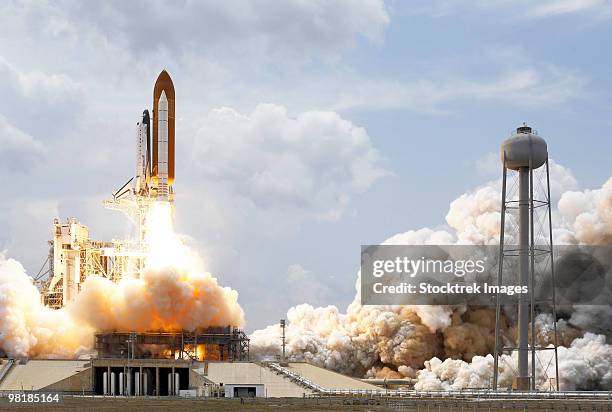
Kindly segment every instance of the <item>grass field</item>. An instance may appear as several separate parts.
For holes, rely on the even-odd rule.
[[[612,411],[612,405],[607,401],[505,401],[475,402],[471,400],[421,400],[399,399],[328,398],[311,399],[293,398],[271,399],[249,399],[241,403],[240,399],[206,399],[130,398],[74,397],[66,396],[58,403],[35,404],[9,403],[7,398],[0,398],[0,411],[26,411],[30,410],[63,411],[107,411],[111,412],[154,411],[237,411],[241,410],[250,411],[307,411],[313,412],[334,410],[355,411],[383,411],[394,410],[423,412],[448,411],[460,412],[479,411],[497,412],[522,411]]]

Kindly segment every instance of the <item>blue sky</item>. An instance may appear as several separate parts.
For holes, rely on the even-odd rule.
[[[5,194],[0,201],[0,247],[34,273],[43,261],[52,218],[75,216],[99,239],[120,238],[131,231],[122,216],[103,209],[100,203],[132,174],[134,153],[134,125],[143,109],[150,106],[153,82],[161,68],[169,69],[177,91],[177,227],[188,236],[222,284],[238,289],[250,330],[272,323],[296,303],[347,305],[352,300],[361,244],[377,243],[404,230],[442,226],[450,201],[466,191],[495,178],[499,172],[495,161],[501,140],[524,120],[548,140],[550,157],[572,170],[581,188],[598,188],[610,175],[612,87],[611,76],[612,2],[599,0],[386,2],[341,0],[333,2],[182,2],[170,12],[159,2],[110,2],[84,7],[76,2],[6,2],[0,11],[0,150],[5,160],[0,168]]]

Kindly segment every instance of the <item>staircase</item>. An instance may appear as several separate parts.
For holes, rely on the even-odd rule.
[[[288,379],[294,383],[318,393],[324,393],[328,390],[320,386],[300,375],[285,368],[276,363],[267,363],[268,368],[275,372],[276,374],[281,375]]]

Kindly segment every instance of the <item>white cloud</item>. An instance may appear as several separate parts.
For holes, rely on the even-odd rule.
[[[137,101],[138,91],[150,86],[142,80],[155,76],[158,69],[166,66],[175,77],[184,110],[194,105],[207,109],[224,105],[246,110],[261,102],[280,102],[293,110],[400,109],[424,113],[444,113],[450,110],[444,104],[468,99],[509,102],[520,107],[539,107],[551,104],[563,104],[582,94],[586,80],[579,74],[560,67],[532,62],[509,70],[506,62],[479,55],[466,57],[478,61],[477,76],[471,71],[459,73],[434,67],[429,71],[407,72],[400,78],[352,70],[341,57],[363,38],[375,43],[381,43],[391,19],[385,4],[379,0],[342,1],[331,2],[303,2],[299,1],[246,3],[187,2],[168,11],[162,2],[109,2],[93,6],[72,2],[50,4],[30,3],[25,7],[9,7],[0,16],[0,34],[12,40],[5,47],[13,59],[26,60],[20,49],[12,50],[10,45],[18,43],[38,50],[37,57],[81,80],[88,95],[84,102],[95,105],[98,113]],[[481,67],[492,68],[483,77]],[[63,63],[57,56],[64,56],[70,65]],[[62,80],[65,86],[70,85],[68,77]],[[28,64],[39,65],[38,58]],[[420,6],[411,4],[411,10]]]
[[[29,4],[26,11],[30,17],[41,8],[54,19],[43,22],[44,31],[55,35],[74,34],[73,25],[79,31],[87,27],[111,43],[127,49],[137,56],[159,53],[169,53],[176,57],[193,50],[203,53],[223,53],[240,51],[248,54],[261,52],[265,55],[288,54],[294,57],[315,56],[322,53],[335,53],[353,44],[358,36],[374,42],[380,41],[389,22],[389,18],[383,0],[343,0],[331,2],[307,2],[295,0],[281,1],[260,1],[255,3],[235,1],[191,1],[176,3],[170,7],[162,0],[146,1],[135,1],[127,2],[119,1],[89,4],[67,1],[52,5]],[[12,11],[18,15],[24,14],[24,10],[16,7]]]
[[[612,6],[609,1],[605,0],[550,0],[537,2],[536,4],[528,9],[528,15],[534,17],[542,18],[569,14],[590,12],[601,17],[609,15],[612,10]]]
[[[8,80],[15,87],[18,94],[26,98],[41,100],[48,104],[55,104],[72,98],[80,92],[80,86],[68,76],[64,74],[48,74],[40,71],[24,72],[19,71],[4,60],[0,60],[0,69],[3,77],[8,78]]]
[[[0,114],[0,154],[3,160],[0,163],[0,167],[4,168],[8,170],[25,171],[30,167],[32,162],[38,158],[45,150],[43,144],[28,134],[10,124],[4,115]]]
[[[331,290],[324,280],[311,271],[306,269],[299,264],[293,264],[288,267],[286,276],[287,294],[288,307],[304,302],[319,306],[331,303],[335,300]]]
[[[526,16],[532,18],[553,18],[558,16],[574,14],[587,14],[591,17],[601,18],[609,16],[612,10],[612,6],[608,0],[499,0],[495,1],[485,0],[429,0],[425,1],[416,1],[405,4],[394,3],[393,9],[404,13],[415,14],[422,14],[434,17],[443,17],[451,15],[480,12],[487,13],[503,13],[510,16],[510,20],[521,19]]]
[[[4,156],[15,151],[30,152],[39,152],[43,151],[43,145],[31,136],[16,128],[8,122],[8,121],[4,116],[0,114],[0,153]]]
[[[485,176],[494,176],[497,172],[497,174],[501,173],[501,166],[500,155],[496,153],[490,152],[475,161],[475,167],[479,173]]]
[[[27,71],[21,70],[9,63],[0,54],[0,93],[2,97],[0,101],[0,113],[10,120],[13,125],[29,133],[36,133],[45,137],[55,135],[81,113],[84,105],[82,98],[82,90],[80,85],[65,74],[48,73],[38,70]],[[49,128],[49,124],[53,124],[54,128]],[[44,141],[43,137],[38,139]]]
[[[376,110],[395,109],[407,109],[412,111],[436,114],[446,112],[443,105],[462,100],[502,101],[521,107],[531,108],[565,103],[583,94],[586,80],[578,74],[552,65],[532,64],[515,69],[502,69],[490,78],[484,77],[474,79],[469,76],[432,75],[406,81],[366,78],[354,73],[339,73],[335,81],[322,82],[313,82],[313,86],[326,101],[327,106],[334,110],[361,108]],[[494,66],[499,66],[495,58],[488,63]]]
[[[46,73],[38,70],[25,72],[18,69],[12,65],[0,55],[0,77],[2,80],[1,87],[3,92],[9,92],[12,94],[2,97],[15,99],[13,98],[30,99],[29,103],[35,102],[50,105],[57,104],[70,103],[78,96],[81,91],[81,86],[65,74]]]
[[[44,261],[48,253],[47,241],[51,239],[51,229],[52,219],[59,216],[57,201],[50,200],[28,199],[3,199],[0,203],[0,217],[0,250],[8,250],[8,254],[31,267],[31,271],[37,270]]]
[[[233,191],[234,196],[247,199],[259,208],[288,210],[297,215],[335,220],[344,213],[351,197],[369,188],[373,182],[387,173],[380,165],[379,155],[372,145],[365,129],[356,126],[333,112],[313,111],[302,113],[292,118],[284,107],[270,104],[260,104],[249,115],[243,115],[230,108],[215,109],[204,118],[193,142],[192,162],[197,175],[215,182],[221,182]]]

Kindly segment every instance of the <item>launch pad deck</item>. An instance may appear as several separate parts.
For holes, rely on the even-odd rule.
[[[245,333],[240,329],[229,327],[215,327],[191,332],[103,332],[95,334],[94,346],[99,358],[140,359],[178,359],[208,361],[249,361],[249,340]]]

